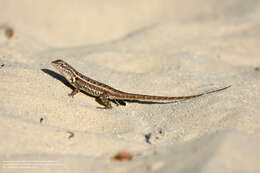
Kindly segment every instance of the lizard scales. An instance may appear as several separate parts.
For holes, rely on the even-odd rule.
[[[66,79],[75,89],[68,95],[72,97],[76,94],[81,90],[86,92],[91,95],[97,98],[97,101],[105,107],[98,107],[96,108],[108,109],[112,109],[111,101],[113,101],[117,105],[122,104],[126,105],[125,104],[124,100],[153,101],[165,101],[184,100],[193,98],[201,96],[207,94],[220,91],[228,88],[232,86],[231,85],[223,88],[207,92],[194,95],[186,96],[173,97],[161,96],[146,95],[129,93],[118,90],[110,86],[87,77],[80,73],[67,63],[65,61],[61,60],[56,60],[51,62],[51,63]]]

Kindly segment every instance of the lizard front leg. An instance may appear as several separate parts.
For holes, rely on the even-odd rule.
[[[74,87],[73,91],[67,95],[73,98],[74,96],[75,95],[80,92],[80,88],[79,90],[80,87],[76,84],[78,83],[73,83],[77,80],[73,78],[71,80],[72,82],[71,83],[75,84],[73,85]]]
[[[73,96],[77,94],[80,90],[77,88],[75,88],[72,92],[67,95],[73,98]]]

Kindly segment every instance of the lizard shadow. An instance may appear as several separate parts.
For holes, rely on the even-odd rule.
[[[122,100],[124,101],[116,100],[118,101],[110,100],[115,103],[116,102],[123,106],[127,105],[124,103],[126,102],[131,103],[148,104],[167,104],[179,102],[177,101],[164,102],[156,101],[148,101],[132,100]],[[41,69],[43,72],[58,80],[68,87],[72,89],[73,90],[74,88],[63,76],[51,70],[47,69]],[[91,95],[84,91],[81,90],[79,91],[91,97],[96,99],[97,103],[98,102],[97,97]]]
[[[63,76],[51,70],[47,69],[41,69],[43,72],[58,80],[68,87],[72,89],[72,90],[75,89]],[[84,91],[81,90],[79,91],[91,97],[95,98],[95,97],[91,95]]]

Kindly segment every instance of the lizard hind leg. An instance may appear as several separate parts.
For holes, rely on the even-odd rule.
[[[98,98],[97,96],[96,101],[100,104],[104,106],[105,107],[96,107],[99,109],[112,109],[111,101],[108,99],[108,95],[105,93],[101,94]]]
[[[116,100],[112,100],[117,106],[121,105],[122,106],[126,106],[126,103],[122,100],[118,100],[114,99]]]

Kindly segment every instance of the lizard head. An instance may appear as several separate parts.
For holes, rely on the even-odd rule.
[[[65,61],[58,59],[59,60],[55,60],[51,62],[51,65],[55,67],[69,82],[73,82],[73,80],[76,75],[77,71],[67,63]]]

